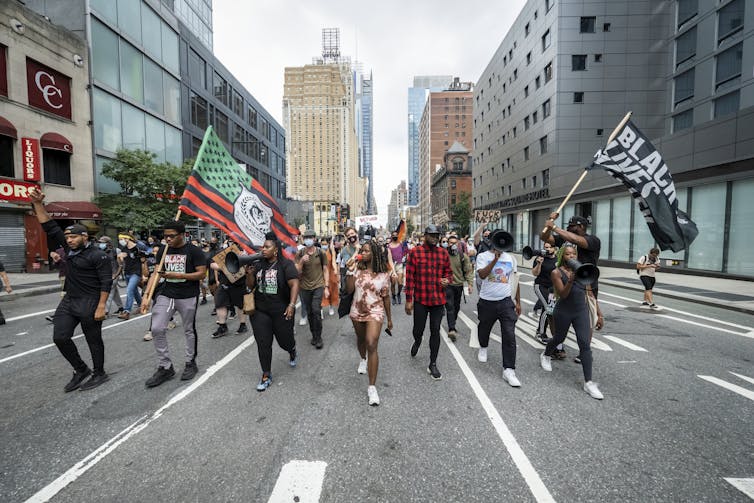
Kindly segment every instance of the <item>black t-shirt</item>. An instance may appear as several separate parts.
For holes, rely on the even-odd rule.
[[[534,284],[540,285],[549,288],[553,286],[551,277],[551,273],[556,267],[557,258],[553,256],[554,257],[549,257],[545,256],[540,266],[540,272],[538,276],[534,279]]]
[[[137,275],[141,276],[141,261],[144,256],[144,252],[141,251],[137,245],[132,248],[125,248],[120,251],[126,255],[123,259],[124,271],[127,276],[133,275]]]
[[[191,273],[196,272],[196,268],[202,266],[206,265],[206,258],[203,252],[197,247],[188,243],[179,248],[169,247],[167,251],[163,265],[163,271],[170,272]],[[160,294],[175,299],[184,299],[198,296],[200,281],[195,279],[194,281],[183,279],[162,280]]]
[[[222,269],[217,269],[217,280],[220,285],[228,286],[232,286],[237,288],[244,287],[246,283],[245,276],[243,276],[235,282],[231,282],[229,278],[225,275]],[[210,269],[211,263],[214,263],[213,257],[225,250],[221,250],[215,253],[208,255],[207,264],[208,270],[213,271]],[[211,283],[214,283],[214,274],[209,274],[212,279]]]
[[[299,275],[294,262],[280,256],[277,261],[272,264],[265,260],[261,261],[256,275],[255,303],[257,310],[268,312],[277,312],[284,311],[287,306],[290,302],[290,289],[287,282],[291,279],[297,279]]]
[[[577,246],[577,260],[583,264],[591,263],[590,264],[598,265],[599,255],[600,255],[601,243],[599,239],[595,236],[587,234],[583,236],[587,243],[587,247],[585,248]],[[554,236],[555,245],[560,247],[566,242],[559,234]]]
[[[0,272],[5,272],[5,269],[3,264],[1,260],[0,262]]]

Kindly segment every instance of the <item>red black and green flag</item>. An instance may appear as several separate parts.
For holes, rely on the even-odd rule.
[[[264,189],[259,182],[250,175],[235,161],[214,132],[210,125],[206,132],[180,203],[180,209],[220,228],[248,252],[252,252],[263,244],[266,233],[272,231],[285,246],[295,245],[295,236],[299,233],[286,222],[276,202]]]

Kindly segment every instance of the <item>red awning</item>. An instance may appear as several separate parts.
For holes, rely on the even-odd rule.
[[[102,212],[100,208],[93,203],[84,201],[74,201],[72,202],[52,202],[47,204],[45,208],[51,217],[55,219],[81,219],[102,220]]]
[[[17,140],[17,131],[13,124],[6,119],[0,116],[0,135],[7,136]]]
[[[73,147],[70,141],[60,134],[50,132],[41,136],[40,140],[40,144],[42,148],[58,150],[73,154]]]

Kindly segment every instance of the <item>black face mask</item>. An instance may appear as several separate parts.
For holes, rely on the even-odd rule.
[[[357,237],[356,236],[352,236],[348,238],[348,241],[351,243],[355,243],[357,241]]]
[[[398,241],[398,237],[397,236],[393,236],[392,235],[391,240],[395,242],[396,241]]]

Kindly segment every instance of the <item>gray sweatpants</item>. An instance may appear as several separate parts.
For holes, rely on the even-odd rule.
[[[199,296],[185,299],[174,299],[159,294],[153,305],[151,327],[154,345],[158,358],[158,367],[169,368],[172,364],[170,357],[166,332],[168,323],[176,310],[181,316],[183,329],[186,340],[186,350],[185,361],[190,362],[194,360],[197,354],[197,340],[195,324],[195,318]]]
[[[113,304],[117,307],[123,309],[123,304],[122,300],[120,296],[119,287],[117,283],[117,279],[114,279],[112,285],[111,289],[106,305],[106,311],[111,312],[110,310]]]

